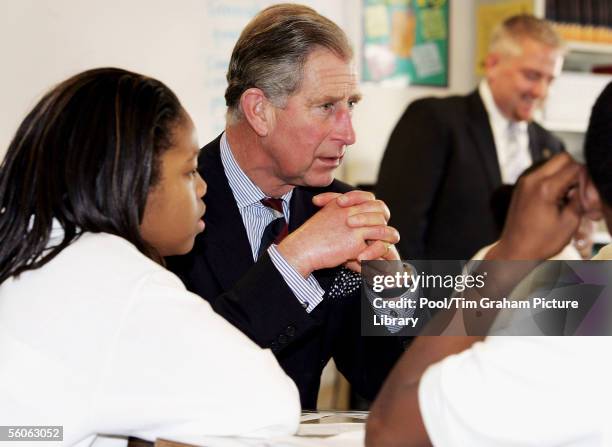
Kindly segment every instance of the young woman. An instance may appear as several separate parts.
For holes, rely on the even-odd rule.
[[[107,68],[83,72],[61,83],[42,98],[19,127],[0,169],[0,419],[3,425],[62,425],[64,445],[88,446],[102,434],[187,440],[200,436],[266,436],[293,432],[298,424],[299,400],[294,383],[284,374],[271,353],[261,349],[214,312],[205,300],[186,291],[179,279],[163,267],[163,256],[186,253],[192,248],[196,234],[203,230],[205,184],[197,172],[198,143],[193,123],[173,93],[159,81],[119,69]]]

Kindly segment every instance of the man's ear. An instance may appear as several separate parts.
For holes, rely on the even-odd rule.
[[[271,120],[272,116],[269,109],[272,105],[267,99],[263,91],[257,88],[249,88],[241,94],[240,103],[243,114],[253,130],[261,137],[267,136],[270,131],[272,125]]]
[[[490,53],[485,57],[484,64],[484,69],[486,70],[490,70],[496,67],[499,63],[501,59],[500,55],[496,53]]]

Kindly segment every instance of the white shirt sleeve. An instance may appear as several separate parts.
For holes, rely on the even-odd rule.
[[[291,434],[297,429],[300,411],[299,397],[295,384],[282,370],[270,351],[261,349],[221,317],[216,314],[205,300],[185,290],[178,278],[167,272],[158,272],[145,278],[130,299],[124,315],[117,315],[121,320],[114,338],[114,346],[99,367],[104,370],[94,398],[92,417],[104,422],[106,433],[124,433],[131,428],[130,435],[152,440],[159,437],[177,440],[186,440],[201,436],[245,436],[254,437]]]
[[[610,361],[602,353],[612,345],[605,337],[490,337],[458,355],[451,356],[432,366],[424,373],[419,386],[419,405],[426,428],[434,446],[468,445],[473,447],[486,446],[513,446],[602,445],[606,423],[601,417],[609,413],[606,400],[610,395],[609,379]]]

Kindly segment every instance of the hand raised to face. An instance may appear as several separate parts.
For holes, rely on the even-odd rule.
[[[581,201],[580,186],[585,177],[585,168],[573,160],[569,154],[563,153],[555,156],[536,170],[520,179],[513,195],[505,226],[499,243],[487,254],[486,259],[546,259],[556,254],[569,242],[576,231],[583,215],[591,208],[588,202]]]

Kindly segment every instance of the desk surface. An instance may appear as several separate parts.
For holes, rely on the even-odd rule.
[[[158,439],[155,443],[155,447],[315,447],[360,447],[364,445],[365,422],[368,412],[343,412],[321,411],[319,412],[304,412],[301,417],[301,422],[296,435],[269,439],[223,438],[204,437],[191,440],[187,443],[163,439]]]

